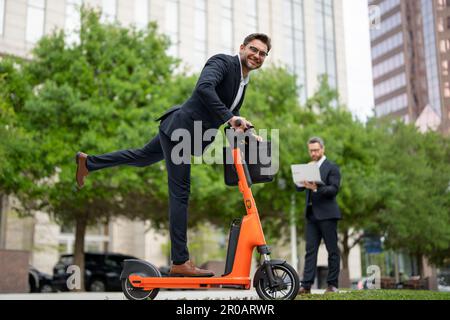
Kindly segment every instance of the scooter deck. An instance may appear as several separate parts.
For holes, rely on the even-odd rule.
[[[133,287],[142,288],[146,290],[150,290],[156,288],[183,288],[190,289],[215,288],[223,286],[232,286],[241,287],[244,289],[250,289],[251,283],[251,279],[248,277],[142,277],[138,275],[130,275],[129,280]]]

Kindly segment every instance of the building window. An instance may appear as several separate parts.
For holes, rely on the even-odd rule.
[[[221,40],[223,53],[232,54],[234,50],[233,41],[233,13],[232,0],[221,0]]]
[[[401,110],[407,107],[408,103],[407,99],[407,95],[408,94],[404,93],[400,95],[383,102],[376,105],[375,109],[377,117],[383,116],[396,111]]]
[[[171,43],[168,50],[168,54],[178,58],[179,36],[179,0],[166,0],[165,15],[165,29],[166,33],[169,37]]]
[[[207,52],[207,0],[195,0],[194,31],[194,49],[195,53],[194,62],[195,67],[197,70],[201,69],[204,64],[206,60]]]
[[[444,88],[444,97],[446,98],[450,98],[450,88]]]
[[[404,72],[400,74],[392,77],[374,86],[374,93],[375,99],[377,99],[384,96],[389,94],[397,90],[406,86],[406,76]]]
[[[381,22],[380,28],[372,28],[370,33],[372,41],[376,40],[376,39],[394,29],[400,26],[402,22],[401,13],[402,12],[399,12],[385,19],[382,19]]]
[[[440,117],[441,115],[441,97],[439,75],[439,66],[437,56],[435,28],[434,11],[432,2],[425,0],[421,0],[421,5],[423,21],[423,34],[424,42],[425,60],[427,84],[428,90],[429,104]],[[450,49],[450,42],[448,39],[445,46],[447,51]]]
[[[283,14],[284,12],[283,21],[283,37],[285,40],[284,56],[285,54],[284,60],[289,70],[293,72],[294,62],[294,49],[293,28],[292,5],[291,0],[283,0]]]
[[[149,18],[149,5],[148,0],[135,0],[135,22],[137,27],[141,29],[144,29],[147,25],[149,21],[148,16]]]
[[[67,0],[66,5],[65,27],[66,39],[66,43],[79,43],[79,36],[76,32],[80,27],[80,9],[83,3],[83,0]]]
[[[90,227],[86,230],[85,241],[85,245],[84,250],[90,252],[96,252],[100,253],[108,251],[110,242],[109,230],[109,224],[99,224]],[[74,250],[75,238],[75,228],[66,226],[62,226],[60,234],[58,237],[59,244],[58,249],[60,254],[73,254]]]
[[[400,5],[400,0],[384,0],[386,1],[382,1],[378,6],[380,7],[380,17],[394,8]]]
[[[32,43],[36,42],[44,35],[45,13],[45,0],[27,0],[27,13],[26,36],[26,41]]]
[[[396,34],[395,34],[372,47],[371,51],[372,55],[372,59],[374,60],[382,56],[390,51],[391,51],[400,47],[403,45],[403,34],[404,33],[400,32]]]
[[[0,35],[3,35],[4,29],[4,24],[5,6],[5,0],[0,0]]]
[[[404,54],[405,53],[401,52],[381,62],[373,66],[373,78],[376,79],[382,76],[403,66],[404,66]]]
[[[284,0],[283,3],[284,8],[283,9],[284,14],[283,21],[283,33],[285,41],[285,59],[288,69],[289,70],[296,75],[297,86],[299,93],[300,102],[305,103],[307,95],[306,86],[305,48],[304,23],[303,0]]]
[[[245,33],[249,34],[257,32],[258,28],[258,21],[257,16],[258,18],[257,11],[258,11],[257,0],[246,0],[244,1],[246,13],[246,26],[247,32]]]
[[[441,53],[445,53],[450,50],[450,40],[441,40],[440,43],[440,49]]]
[[[117,16],[117,0],[102,0],[102,17],[101,15],[102,22],[107,23],[112,23],[116,20]]]
[[[316,2],[316,30],[317,52],[317,66],[318,74],[320,75],[327,74],[329,85],[333,88],[337,88],[336,58],[335,40],[334,19],[334,9],[332,0],[321,0]]]
[[[447,76],[449,75],[449,60],[443,60],[441,63],[442,75]]]

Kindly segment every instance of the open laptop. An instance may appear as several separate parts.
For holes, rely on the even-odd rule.
[[[299,164],[291,165],[291,169],[294,183],[300,187],[304,186],[302,183],[303,181],[314,182],[319,185],[324,183],[321,179],[320,172],[319,168],[316,163],[311,163],[307,164]]]

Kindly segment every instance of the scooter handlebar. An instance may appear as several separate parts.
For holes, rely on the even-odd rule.
[[[242,121],[240,119],[236,119],[238,120],[235,120],[235,126],[240,127],[242,125]],[[252,129],[255,127],[253,126],[249,126],[248,128],[247,126],[244,130],[244,132],[250,129]]]

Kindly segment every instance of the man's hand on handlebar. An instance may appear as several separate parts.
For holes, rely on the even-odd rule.
[[[247,121],[245,118],[237,116],[234,116],[228,121],[232,128],[239,132],[243,132],[249,128],[254,126],[250,123],[252,122]]]
[[[243,133],[244,132],[248,129],[253,128],[253,127],[252,123],[242,117],[234,116],[228,121],[232,128],[239,132]],[[263,141],[262,137],[259,136],[253,133],[252,132],[252,136],[259,142]]]

